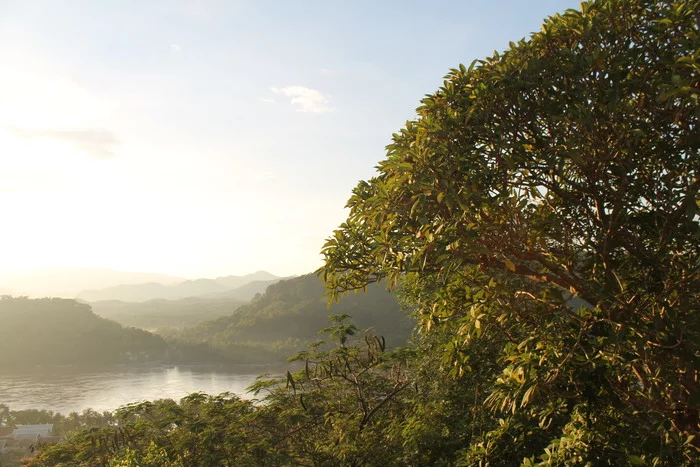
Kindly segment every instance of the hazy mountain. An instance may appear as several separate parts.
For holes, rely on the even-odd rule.
[[[254,273],[241,276],[231,276],[219,277],[214,280],[219,283],[227,289],[235,289],[252,282],[259,281],[269,281],[280,280],[282,278],[269,273],[265,271],[258,271]]]
[[[212,298],[190,297],[177,300],[170,300],[158,299],[141,302],[105,301],[97,301],[90,304],[97,315],[117,322],[124,326],[132,326],[148,330],[157,330],[161,328],[180,328],[197,324],[202,321],[214,319],[231,314],[239,307],[248,301],[231,298]]]
[[[216,279],[200,279],[183,281],[175,284],[167,285],[160,283],[137,283],[123,284],[96,290],[83,290],[77,296],[82,300],[91,302],[116,300],[126,302],[143,302],[156,299],[173,300],[178,300],[183,298],[205,296],[218,299],[223,298],[246,300],[263,291],[266,286],[280,278],[264,271],[259,271],[245,276],[234,276],[220,277]],[[232,289],[237,289],[259,281],[268,282],[263,284],[253,285],[238,292],[233,292]]]
[[[264,293],[268,286],[278,282],[284,279],[278,278],[277,279],[267,280],[261,280],[250,282],[239,287],[221,292],[219,292],[202,296],[203,298],[220,299],[226,298],[240,300],[246,302],[252,299],[255,295]]]
[[[206,288],[224,287],[217,282],[215,287],[205,280],[192,281],[168,287],[158,284],[145,284],[129,286],[121,286],[103,290],[98,292],[105,296],[111,293],[124,297],[130,297],[131,301],[115,300],[103,300],[90,302],[96,314],[115,321],[126,326],[133,326],[149,330],[157,330],[163,328],[180,328],[194,325],[202,321],[211,320],[231,314],[239,307],[245,304],[258,294],[262,294],[268,286],[281,280],[274,279],[265,281],[254,281],[232,289],[172,300],[147,298],[157,294],[164,296],[174,293],[197,293]]]
[[[264,294],[255,298],[249,303],[240,307],[233,313],[215,320],[203,322],[179,331],[168,333],[168,337],[193,345],[209,345],[230,361],[254,363],[282,361],[311,342],[319,339],[318,331],[328,326],[328,315],[333,314],[348,314],[361,329],[373,328],[375,333],[385,337],[388,345],[392,346],[405,344],[415,325],[415,320],[402,311],[394,296],[379,286],[369,286],[366,293],[346,295],[329,309],[324,286],[314,274],[281,281],[268,286]]]
[[[49,296],[71,298],[76,297],[80,291],[88,289],[100,289],[121,284],[152,283],[158,283],[166,285],[182,282],[183,278],[157,273],[130,272],[101,268],[47,268],[11,273],[5,272],[0,273],[0,286],[3,294],[24,295],[31,297],[45,297]]]
[[[86,290],[82,291],[78,294],[78,298],[90,302],[109,300],[116,300],[130,302],[142,302],[155,299],[176,300],[182,298],[190,297],[225,291],[225,287],[214,280],[210,279],[199,279],[195,280],[190,280],[167,286],[160,283],[132,284],[124,284],[97,290]]]
[[[78,298],[83,301],[92,302],[114,300],[133,302],[141,302],[153,299],[155,297],[163,297],[171,294],[168,286],[158,283],[145,283],[143,284],[124,284],[97,290],[83,290],[78,294]]]
[[[226,290],[226,287],[217,281],[209,279],[198,279],[187,281],[171,286],[170,289],[178,291],[175,293],[179,294],[179,298],[192,297],[224,291]]]

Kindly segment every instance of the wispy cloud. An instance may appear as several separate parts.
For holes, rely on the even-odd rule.
[[[119,141],[113,133],[108,130],[101,128],[73,129],[46,129],[40,130],[28,129],[12,125],[5,126],[14,136],[26,139],[47,138],[55,139],[66,143],[77,149],[82,150],[97,158],[108,158],[114,156],[113,147],[119,145]]]
[[[275,99],[271,98],[259,98],[259,102],[260,101],[264,103],[268,103],[272,104],[276,103]]]
[[[327,105],[330,97],[317,90],[302,86],[293,85],[280,88],[271,88],[272,92],[286,96],[291,98],[290,103],[298,106],[298,112],[320,113],[329,112],[333,109]]]
[[[172,43],[174,44],[169,44],[169,48],[171,53],[176,55],[181,53],[182,51],[182,46],[178,44]]]

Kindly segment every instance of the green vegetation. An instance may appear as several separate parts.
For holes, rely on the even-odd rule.
[[[312,345],[294,358],[301,369],[278,381],[261,381],[252,388],[265,396],[260,404],[228,395],[192,395],[179,402],[163,401],[127,406],[118,413],[118,426],[78,432],[65,443],[45,449],[29,466],[367,465],[626,465],[688,466],[700,463],[699,389],[700,321],[700,140],[698,136],[700,81],[700,1],[596,0],[545,21],[542,31],[489,59],[450,71],[442,88],[423,100],[416,119],[395,136],[376,178],[359,184],[349,202],[350,216],[324,247],[326,263],[321,271],[334,299],[351,290],[376,290],[375,281],[399,286],[401,301],[415,308],[419,323],[414,347],[388,350],[380,337],[364,335],[343,316],[334,317],[327,333],[335,346]],[[275,315],[292,331],[297,320],[284,320],[284,309],[269,292],[230,319],[203,324],[191,339],[232,339],[244,332],[257,337]],[[341,298],[340,305],[360,295]]]
[[[314,274],[283,281],[269,286],[264,294],[258,295],[248,304],[240,307],[232,314],[215,320],[203,322],[185,329],[163,331],[166,338],[175,342],[193,345],[208,345],[229,361],[237,363],[265,363],[284,362],[289,356],[317,339],[319,329],[325,325],[328,314],[328,302],[322,282]],[[376,286],[368,288],[367,293],[354,295],[333,306],[330,312],[351,315],[361,329],[373,328],[374,332],[385,336],[388,346],[405,345],[416,323],[402,311],[394,297],[381,288]]]
[[[403,348],[386,353],[382,339],[369,335],[364,339],[352,340],[358,328],[347,323],[341,315],[326,332],[337,344],[331,351],[322,351],[315,345],[295,358],[305,363],[304,369],[279,381],[259,381],[254,390],[267,393],[263,404],[242,400],[231,394],[212,396],[193,394],[176,403],[170,400],[133,404],[116,411],[118,425],[77,432],[61,444],[48,447],[28,464],[35,467],[69,465],[150,466],[281,465],[388,465],[396,464],[419,465],[433,453],[424,451],[419,445],[403,448],[405,417],[410,414],[417,391],[406,364],[414,353]]]
[[[140,329],[124,328],[117,323],[97,316],[92,312],[90,306],[66,299],[38,299],[0,297],[0,370],[23,370],[37,366],[60,365],[100,365],[138,361],[158,361],[166,358],[169,346],[162,338]]]

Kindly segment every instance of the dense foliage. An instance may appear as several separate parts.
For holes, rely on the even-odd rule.
[[[333,297],[383,281],[399,286],[400,299],[417,312],[420,333],[411,348],[386,349],[385,342],[337,316],[326,331],[336,346],[313,345],[295,357],[300,369],[275,382],[260,381],[253,389],[266,396],[261,404],[228,395],[193,395],[183,400],[138,404],[122,409],[117,426],[78,433],[67,442],[45,450],[31,465],[191,466],[200,465],[665,465],[697,465],[699,460],[700,232],[699,43],[700,5],[699,1],[597,0],[547,20],[541,32],[512,46],[505,53],[451,71],[441,89],[424,99],[417,118],[396,135],[376,177],[358,185],[349,203],[349,218],[326,244],[324,275]],[[210,337],[226,326],[227,339],[268,326],[262,315],[242,313],[230,321],[213,322],[198,332]],[[284,320],[290,309],[275,300],[274,290],[256,306],[293,328],[303,314]]]
[[[315,275],[307,275],[296,278],[285,280],[269,286],[264,294],[256,296],[249,304],[242,306],[230,315],[214,320],[206,321],[180,331],[170,330],[163,335],[180,343],[208,345],[229,361],[239,363],[265,363],[284,362],[289,356],[317,339],[317,330],[325,326],[329,311],[323,283]],[[361,329],[373,328],[374,332],[384,336],[389,346],[404,345],[416,322],[402,312],[395,298],[380,287],[371,287],[366,293],[351,296],[331,308],[332,313],[351,315]]]
[[[464,462],[514,463],[521,462],[585,463],[599,460],[681,464],[698,455],[698,387],[700,260],[700,165],[698,132],[700,63],[700,3],[692,0],[674,1],[621,0],[584,3],[581,10],[550,18],[530,40],[512,44],[509,51],[452,71],[439,91],[423,100],[417,119],[395,136],[376,178],[359,184],[349,202],[350,216],[325,247],[325,275],[335,294],[386,279],[393,285],[410,272],[424,288],[415,295],[421,311],[423,332],[447,334],[445,367],[457,378],[489,365],[479,382],[485,388],[471,403],[485,407],[499,423],[488,426],[470,442]],[[473,356],[487,349],[487,355],[478,360]]]

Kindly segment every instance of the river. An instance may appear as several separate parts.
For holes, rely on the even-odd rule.
[[[195,392],[214,394],[229,392],[245,397],[253,397],[245,392],[245,388],[255,381],[257,374],[271,370],[197,366],[159,366],[134,368],[128,367],[89,372],[71,368],[51,368],[29,373],[0,375],[0,403],[9,406],[11,410],[36,409],[45,409],[65,414],[91,408],[99,412],[110,411],[131,402],[168,398],[178,400],[188,394]]]

